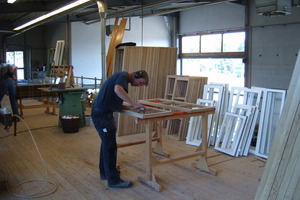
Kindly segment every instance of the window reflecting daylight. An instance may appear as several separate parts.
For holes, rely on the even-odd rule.
[[[223,34],[223,52],[241,52],[245,51],[245,33],[243,32],[239,32],[235,33],[229,33]]]
[[[208,77],[208,83],[226,83],[231,86],[244,87],[244,64],[242,60],[236,58],[232,59],[202,58],[204,59],[183,59],[182,65],[183,67],[182,75],[197,76],[204,76]]]
[[[201,51],[202,53],[217,52],[221,52],[221,48],[222,34],[213,34],[211,35],[202,35],[201,38]]]
[[[200,40],[200,36],[186,36],[182,38],[182,52],[185,53],[197,53],[201,50],[199,49],[200,43],[199,45]]]
[[[245,31],[229,32],[224,32],[225,33],[205,34],[202,35],[198,34],[194,36],[182,36],[182,75],[197,76],[204,76],[208,77],[208,83],[226,83],[230,86],[244,87],[245,65],[243,61],[245,49]],[[191,53],[186,55],[184,53]]]

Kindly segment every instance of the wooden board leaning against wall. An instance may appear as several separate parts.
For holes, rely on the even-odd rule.
[[[176,75],[177,48],[169,47],[134,47],[126,46],[116,49],[114,63],[114,72],[121,71],[126,71],[130,73],[141,69],[147,71],[149,78],[149,82],[148,86],[140,87],[131,87],[129,84],[129,95],[135,100],[157,98],[163,98],[167,75]],[[119,114],[118,117],[118,136],[128,135],[142,133],[144,129],[143,125],[137,125],[132,117]]]

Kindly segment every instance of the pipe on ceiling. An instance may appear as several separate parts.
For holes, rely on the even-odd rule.
[[[106,48],[105,44],[106,26],[107,6],[107,4],[105,0],[96,0],[100,17],[100,24],[101,46],[101,70],[102,74],[101,85],[105,82],[107,78],[106,69]]]

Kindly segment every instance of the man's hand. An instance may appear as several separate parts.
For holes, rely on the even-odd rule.
[[[143,107],[141,108],[139,108],[139,113],[145,114],[146,113],[146,109]]]
[[[144,112],[146,109],[147,108],[143,105],[139,103],[135,102],[133,106],[134,109],[140,112],[143,110]]]

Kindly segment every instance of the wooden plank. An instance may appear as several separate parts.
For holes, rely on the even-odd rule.
[[[199,152],[195,152],[187,155],[183,155],[176,157],[168,158],[170,159],[157,160],[156,164],[153,165],[156,166],[154,165],[166,164],[171,163],[187,159],[202,155],[206,154],[205,153],[204,151],[197,151]]]
[[[138,145],[138,144],[142,144],[146,143],[146,140],[143,140],[139,141],[131,142],[119,144],[118,143],[117,147],[120,148],[131,146]],[[161,139],[157,137],[156,138],[152,138],[152,142],[154,141],[158,141]]]
[[[300,145],[296,142],[299,137],[300,111],[299,107],[300,97],[300,51],[299,51],[293,74],[287,94],[287,96],[283,110],[277,127],[273,144],[277,144],[272,146],[270,153],[263,175],[256,193],[255,200],[259,200],[263,199],[268,200],[280,199],[278,198],[280,192],[284,192],[286,196],[292,197],[299,200],[299,196],[294,196],[294,194],[300,194],[294,189],[298,189],[300,173],[299,170],[294,170],[300,167],[292,167],[297,165],[299,158],[299,153]],[[286,186],[292,183],[295,185],[295,179],[291,177],[296,177],[297,181],[296,187],[286,190]],[[291,199],[293,198],[283,198],[286,199]]]
[[[107,77],[109,77],[112,75],[113,69],[113,61],[115,53],[115,48],[118,44],[122,43],[123,37],[124,34],[127,21],[127,18],[123,18],[120,23],[120,25],[118,25],[118,21],[119,19],[120,18],[116,17],[114,27],[112,34],[112,36],[109,47],[106,59],[107,61]]]

